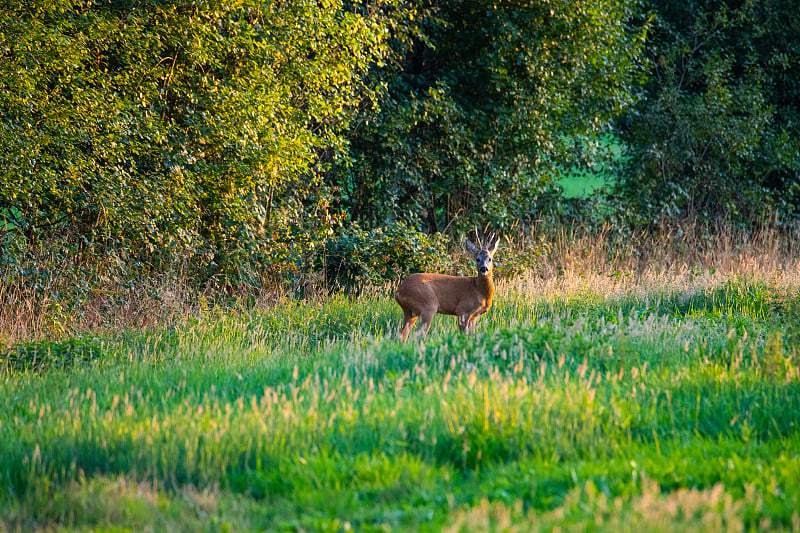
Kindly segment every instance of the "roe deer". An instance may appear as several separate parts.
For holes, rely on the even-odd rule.
[[[480,249],[467,239],[465,243],[467,251],[476,258],[478,275],[473,277],[444,275],[435,273],[419,273],[410,275],[402,281],[394,297],[404,311],[404,321],[401,331],[401,338],[405,341],[418,318],[420,319],[420,336],[426,336],[433,318],[437,314],[456,315],[460,331],[468,333],[474,330],[477,319],[491,307],[494,290],[492,279],[492,258],[498,247],[499,239],[490,238],[488,246]]]

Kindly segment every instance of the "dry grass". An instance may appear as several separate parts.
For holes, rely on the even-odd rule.
[[[800,229],[789,231],[768,227],[748,232],[722,227],[711,229],[690,224],[675,228],[663,228],[655,235],[639,232],[627,237],[609,227],[597,233],[578,228],[564,228],[549,235],[540,228],[531,233],[545,238],[526,238],[545,251],[534,268],[510,281],[501,282],[509,289],[546,298],[588,293],[609,299],[627,296],[645,296],[656,291],[687,294],[719,285],[735,275],[785,288],[800,287]],[[7,266],[0,274],[0,346],[26,341],[67,335],[150,328],[180,323],[214,305],[245,300],[255,307],[269,307],[286,296],[284,289],[265,283],[270,289],[197,287],[180,271],[164,273],[143,273],[137,278],[113,274],[125,271],[121,264],[94,264],[91,259],[69,262],[53,257],[41,257],[36,264],[49,266],[47,276],[32,283],[17,270]],[[525,238],[519,236],[503,244],[501,263],[512,263],[529,251]],[[324,299],[325,287],[313,286],[304,293]],[[367,291],[385,293],[386,287]]]
[[[553,238],[551,251],[544,265],[545,274],[554,275],[558,269],[568,272],[652,272],[657,274],[692,269],[712,269],[728,274],[734,273],[744,276],[758,276],[783,270],[795,266],[800,258],[800,233],[796,230],[790,233],[770,227],[762,228],[751,232],[737,231],[724,227],[711,230],[693,225],[672,229],[663,228],[656,236],[638,232],[629,238],[624,238],[607,228],[597,234],[575,231],[560,230]]]
[[[98,281],[78,279],[74,272],[61,272],[50,276],[46,283],[30,286],[9,268],[0,273],[9,282],[0,286],[0,345],[45,338],[56,338],[72,333],[83,333],[134,328],[146,328],[172,323],[197,312],[203,302],[202,295],[191,289],[184,277],[176,275],[164,275],[154,278],[146,278],[133,283],[120,283],[108,280]]]
[[[733,231],[726,227],[711,230],[690,225],[675,229],[662,229],[656,236],[640,233],[625,240],[608,228],[596,234],[574,229],[558,231],[546,245],[547,251],[539,267],[527,275],[508,282],[508,287],[527,294],[540,296],[581,294],[588,291],[607,299],[625,296],[644,296],[655,293],[687,294],[717,286],[736,276],[777,287],[790,288],[800,287],[800,235],[797,230],[790,233],[772,228],[762,228],[753,232]]]

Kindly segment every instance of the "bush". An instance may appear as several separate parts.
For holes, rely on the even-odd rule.
[[[454,264],[448,251],[449,238],[440,233],[428,235],[408,227],[405,223],[395,221],[383,228],[368,231],[360,228],[357,224],[350,225],[335,237],[327,242],[322,253],[317,258],[318,266],[325,271],[329,287],[335,290],[342,289],[346,291],[358,293],[368,286],[378,286],[398,281],[407,274],[425,271],[433,271],[444,272],[453,270]]]

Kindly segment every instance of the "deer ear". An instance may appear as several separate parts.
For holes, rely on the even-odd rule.
[[[465,240],[465,245],[466,249],[471,255],[476,256],[480,253],[477,247],[468,239]]]

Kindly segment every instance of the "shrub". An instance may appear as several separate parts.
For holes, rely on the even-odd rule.
[[[326,243],[323,252],[317,257],[318,265],[325,271],[329,287],[333,289],[343,289],[349,292],[359,292],[369,285],[378,286],[397,281],[409,273],[425,271],[452,271],[454,264],[448,252],[449,239],[441,233],[428,235],[408,227],[405,223],[396,221],[384,227],[372,230],[364,230],[356,224],[352,224]]]
[[[540,216],[558,164],[575,160],[562,138],[595,133],[634,101],[639,72],[637,59],[643,45],[645,23],[640,16],[641,4],[636,0],[583,2],[572,0],[556,0],[545,3],[489,2],[490,1],[414,2],[413,17],[400,21],[393,48],[398,60],[371,74],[385,88],[378,101],[380,110],[367,109],[351,135],[350,157],[334,168],[327,178],[340,189],[340,201],[351,217],[366,227],[377,227],[397,216],[409,221],[412,226],[429,233],[448,230],[460,232],[489,223],[496,229],[507,230],[520,218],[527,222]]]

